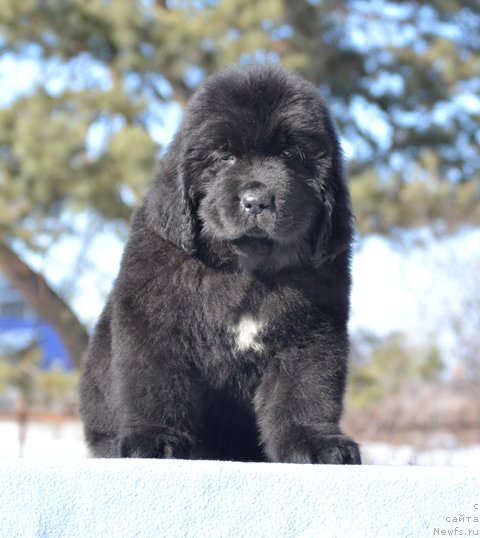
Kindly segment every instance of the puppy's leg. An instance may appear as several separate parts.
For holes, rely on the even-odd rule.
[[[117,448],[119,457],[150,458],[189,458],[191,450],[197,442],[198,434],[202,420],[202,396],[198,381],[198,376],[182,357],[176,357],[174,353],[159,352],[157,347],[148,347],[148,354],[134,355],[129,352],[129,346],[125,346],[120,357],[116,357],[113,392],[119,429],[117,433]]]
[[[361,460],[358,445],[341,431],[339,426],[346,373],[345,354],[339,349],[339,353],[332,354],[332,346],[323,346],[319,343],[306,349],[293,349],[272,360],[260,383],[255,396],[255,409],[263,447],[268,459],[277,462],[339,464],[360,464]],[[324,354],[326,349],[330,350],[328,354]]]

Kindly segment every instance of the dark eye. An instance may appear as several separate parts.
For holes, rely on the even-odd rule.
[[[296,146],[291,146],[284,149],[281,154],[284,159],[289,160],[293,160],[297,162],[302,163],[304,162],[305,158],[304,154],[300,147]]]
[[[229,152],[224,152],[220,155],[220,159],[223,161],[232,161],[234,158],[233,154],[232,154]]]

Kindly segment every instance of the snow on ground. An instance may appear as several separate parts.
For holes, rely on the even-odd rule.
[[[432,448],[423,450],[410,445],[391,445],[384,443],[372,443],[364,443],[361,448],[363,460],[364,464],[391,465],[418,465],[455,466],[480,467],[480,445],[460,446],[449,448]]]
[[[88,454],[83,440],[81,424],[77,421],[69,421],[52,424],[45,424],[33,423],[28,426],[25,445],[23,449],[23,457],[28,459],[37,458],[60,459],[60,460],[85,458]],[[18,458],[21,454],[19,439],[19,428],[17,422],[8,420],[0,422],[0,458]]]
[[[480,445],[462,446],[421,450],[413,446],[407,445],[393,445],[369,442],[362,444],[362,456],[365,464],[392,465],[427,465],[480,467]],[[66,421],[61,423],[51,424],[45,424],[31,423],[28,428],[25,445],[22,457],[26,459],[43,458],[58,460],[71,460],[87,458],[87,451],[83,441],[81,424],[77,421]],[[0,425],[0,458],[16,458],[20,457],[18,424],[13,421],[2,421]]]

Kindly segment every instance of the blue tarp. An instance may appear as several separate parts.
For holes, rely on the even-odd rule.
[[[48,323],[44,321],[36,319],[25,319],[13,317],[0,316],[0,338],[3,344],[11,348],[22,348],[36,340],[43,352],[41,367],[43,369],[59,368],[69,370],[73,369],[73,364],[66,348],[61,339],[52,326]]]

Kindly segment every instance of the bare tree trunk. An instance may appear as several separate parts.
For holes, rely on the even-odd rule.
[[[30,406],[26,398],[22,396],[19,402],[18,407],[17,417],[18,429],[19,457],[22,458],[25,456],[25,448],[27,436],[28,423],[29,419],[30,410]]]
[[[60,336],[75,366],[80,368],[88,340],[88,335],[85,328],[70,308],[47,283],[43,276],[33,270],[8,246],[4,243],[0,243],[0,269],[14,287],[18,290],[37,313],[40,318],[50,323]]]

